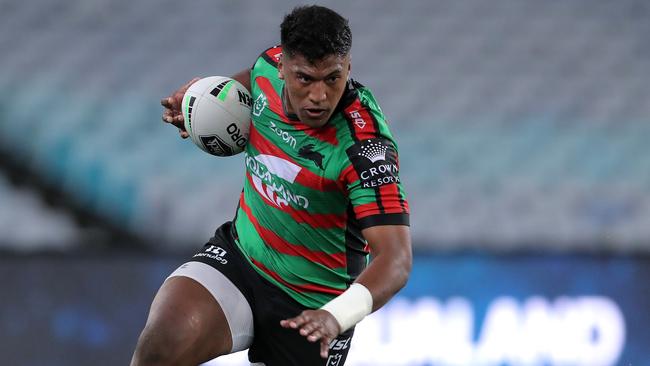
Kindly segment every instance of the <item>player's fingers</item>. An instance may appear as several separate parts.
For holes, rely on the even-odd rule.
[[[316,323],[310,322],[303,325],[300,330],[299,333],[304,336],[307,336],[311,334],[319,329],[319,327]]]
[[[189,137],[189,133],[186,131],[179,129],[179,133],[181,138],[185,139]]]
[[[166,107],[177,113],[180,112],[181,108],[182,101],[184,93],[180,92],[175,92],[175,93],[168,97],[167,100],[166,105],[163,105]]]
[[[162,114],[162,120],[167,123],[169,123],[173,122],[173,116],[171,110],[167,109],[165,109]]]
[[[297,329],[299,326],[295,319],[297,318],[291,318],[289,319],[281,320],[281,322],[280,323],[282,327],[287,328]]]
[[[161,99],[161,105],[172,110],[176,111],[180,110],[181,101],[186,90],[194,83],[201,78],[195,77],[190,80],[169,96]]]
[[[285,321],[286,327],[295,329],[299,328],[308,321],[306,316],[303,313],[293,318],[287,319]],[[281,325],[283,324],[281,320]]]
[[[182,130],[185,130],[184,123],[181,119],[181,121],[178,121],[176,117],[172,117],[171,120],[172,121],[168,123],[170,123],[176,127]]]
[[[172,106],[173,98],[171,97],[166,97],[161,99],[161,105],[167,108],[170,108],[171,110]]]
[[[171,97],[171,103],[174,107],[174,109],[180,109],[181,103],[185,93],[189,88],[189,87],[201,78],[195,77],[187,82],[176,91],[175,91]]]
[[[315,342],[323,337],[323,333],[318,329],[317,329],[307,336],[307,340],[311,342]]]
[[[320,356],[325,359],[328,357],[329,345],[331,341],[332,340],[326,337],[322,337],[320,341]]]

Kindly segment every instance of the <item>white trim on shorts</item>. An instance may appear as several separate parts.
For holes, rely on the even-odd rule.
[[[224,275],[219,271],[211,266],[200,262],[187,262],[174,271],[167,279],[177,276],[182,276],[190,278],[198,282],[209,291],[222,308],[228,323],[232,336],[232,346],[231,353],[247,349],[252,343],[254,333],[253,326],[253,318],[251,308],[246,299],[236,286]]]

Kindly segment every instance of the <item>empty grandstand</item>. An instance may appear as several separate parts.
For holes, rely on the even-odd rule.
[[[605,273],[619,289],[635,279],[620,274],[647,270],[647,261],[633,268],[611,264],[620,256],[647,258],[650,246],[650,3],[645,0],[432,0],[366,0],[342,2],[322,1],[348,17],[353,31],[352,76],[375,92],[399,144],[402,177],[412,209],[411,226],[416,252],[451,256],[450,262],[467,264],[466,279],[488,267],[497,273],[501,265],[518,274],[527,269],[501,261],[499,255],[541,253],[545,267],[555,268],[546,255],[565,255],[561,274],[570,273],[573,256],[590,259],[584,270]],[[0,253],[77,253],[99,248],[145,248],[148,253],[189,253],[204,243],[219,224],[233,217],[243,179],[243,157],[219,158],[206,155],[161,120],[160,99],[194,76],[230,75],[250,65],[261,50],[279,42],[279,20],[297,1],[224,1],[118,0],[22,1],[0,0],[0,219]],[[598,288],[583,275],[576,287],[566,286],[569,295]],[[456,260],[458,253],[487,253],[500,259],[487,263],[473,257]],[[149,277],[139,279],[149,287],[160,284],[156,264],[150,264]],[[11,274],[24,266],[6,259],[0,268]],[[527,295],[513,282],[513,297],[523,305]],[[534,264],[534,281],[544,282],[544,270]],[[53,321],[52,326],[70,337],[69,328]],[[37,296],[20,300],[20,305],[37,303]],[[457,293],[444,293],[454,299],[468,289],[461,286]],[[483,314],[489,301],[477,295]],[[647,316],[635,322],[650,326]],[[6,340],[21,335],[7,332]],[[128,260],[117,267],[131,268]],[[648,353],[633,349],[626,354]],[[58,266],[42,265],[54,272]],[[638,307],[649,305],[644,297]]]

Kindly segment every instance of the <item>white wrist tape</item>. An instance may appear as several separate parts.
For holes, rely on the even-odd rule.
[[[347,290],[320,308],[331,313],[338,322],[342,332],[343,332],[355,325],[372,312],[373,299],[371,294],[366,287],[358,283],[353,283]]]

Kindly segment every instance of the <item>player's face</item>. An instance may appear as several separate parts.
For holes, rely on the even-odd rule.
[[[285,80],[285,105],[289,113],[295,113],[302,122],[311,127],[320,127],[326,124],[344,93],[350,69],[350,55],[342,56],[330,55],[312,64],[303,56],[298,54],[291,56],[283,54],[278,66],[280,78]]]

